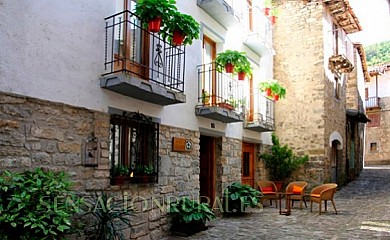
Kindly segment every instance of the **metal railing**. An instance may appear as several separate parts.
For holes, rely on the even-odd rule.
[[[248,123],[258,123],[263,125],[270,129],[274,129],[274,102],[273,100],[266,97],[261,93],[259,92],[255,92],[253,96],[254,96],[253,103],[254,106],[252,107],[253,111],[251,112],[248,108],[245,115],[245,121]],[[249,102],[246,106],[250,106]]]
[[[164,39],[161,33],[155,33],[149,32],[146,28],[142,27],[142,23],[136,15],[126,10],[105,18],[106,23],[105,42],[105,63],[104,61],[105,70],[104,75],[121,72],[135,76],[142,79],[154,82],[159,85],[180,92],[184,92],[185,50],[185,46],[173,46]]]
[[[231,109],[236,111],[242,113],[244,109],[244,95],[243,88],[244,90],[243,82],[236,79],[233,74],[226,73],[222,70],[224,66],[218,66],[214,63],[203,64],[198,66],[198,106],[218,106]]]
[[[380,98],[378,97],[368,97],[370,98],[366,99],[366,108],[369,108],[380,107]]]
[[[247,35],[250,36],[255,35],[255,36],[260,38],[264,40],[269,46],[272,46],[272,27],[271,23],[268,18],[264,15],[263,9],[262,9],[258,6],[254,6],[252,9],[252,31]]]

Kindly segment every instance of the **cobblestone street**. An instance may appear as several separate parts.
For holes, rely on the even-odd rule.
[[[310,202],[307,207],[302,210],[296,207],[300,204],[295,204],[290,216],[279,215],[278,209],[271,207],[265,207],[263,211],[259,213],[251,213],[243,217],[226,217],[220,218],[208,223],[209,229],[187,238],[177,237],[169,237],[168,240],[179,239],[280,239],[390,239],[390,168],[365,168],[357,180],[350,183],[337,192],[334,199],[339,214],[335,214],[330,202],[328,202],[328,212],[318,215],[318,204],[313,203],[313,212],[310,212]]]

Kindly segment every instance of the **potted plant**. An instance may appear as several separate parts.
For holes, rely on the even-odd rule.
[[[206,90],[202,90],[202,97],[201,95],[202,102],[204,105],[208,105],[210,100],[210,95]]]
[[[249,61],[248,61],[246,57],[241,59],[242,61],[235,65],[234,70],[238,75],[238,80],[244,80],[246,75],[250,77],[252,74],[252,68]]]
[[[258,207],[262,193],[259,191],[247,185],[244,185],[238,182],[234,182],[224,189],[223,196],[223,211],[227,214],[241,214],[245,213],[245,209],[247,206],[254,207]]]
[[[131,227],[130,216],[134,215],[134,208],[127,205],[127,201],[123,199],[118,199],[114,194],[101,191],[100,194],[96,191],[93,198],[87,198],[87,202],[89,206],[94,206],[85,213],[86,216],[93,216],[95,221],[93,221],[91,226],[94,230],[90,235],[88,239],[94,239],[98,240],[113,239],[123,240],[127,238],[123,235],[123,231]]]
[[[260,158],[265,162],[265,166],[268,170],[270,180],[275,182],[278,187],[279,192],[281,190],[282,186],[285,182],[291,175],[308,161],[308,155],[300,156],[295,155],[292,150],[286,145],[281,145],[279,140],[274,133],[272,135],[272,142],[273,144],[270,152],[260,154]]]
[[[267,81],[263,82],[260,82],[259,87],[260,91],[265,92],[266,97],[267,96],[271,96],[272,93],[271,88],[271,83]]]
[[[179,232],[185,234],[186,236],[191,235],[197,232],[202,231],[207,229],[206,222],[216,218],[215,215],[207,203],[201,203],[197,201],[192,200],[187,197],[181,197],[178,201],[170,203],[169,213],[172,217],[171,231],[175,233],[175,232]]]
[[[138,0],[135,7],[135,14],[139,17],[141,21],[148,24],[148,30],[151,32],[159,32],[160,30],[161,24],[164,25],[167,23],[170,18],[177,10],[176,5],[175,7],[176,1],[174,0]]]
[[[265,95],[268,97],[273,97],[274,100],[278,102],[279,98],[284,98],[286,94],[286,89],[280,85],[277,81],[274,80],[270,81],[260,82],[259,87],[260,91],[265,92]]]
[[[168,41],[172,43],[172,45],[176,46],[183,45],[191,45],[194,38],[195,39],[199,39],[200,25],[192,16],[178,12],[173,12],[167,24],[164,25],[163,32],[163,37],[164,39],[168,38]]]
[[[114,170],[114,185],[120,185],[124,183],[129,174],[129,169],[125,166],[120,164],[116,164]]]
[[[272,25],[276,24],[276,21],[279,14],[279,10],[278,9],[274,7],[273,9],[272,7],[270,14],[271,12],[270,20]]]
[[[227,50],[225,51],[217,54],[215,61],[217,65],[217,71],[222,72],[221,66],[225,66],[225,72],[228,73],[233,73],[234,67],[237,64],[246,60],[247,62],[247,59],[245,55],[245,53],[236,51],[237,50]]]
[[[269,16],[273,1],[271,0],[266,0],[265,2],[265,6],[263,11],[265,16]]]

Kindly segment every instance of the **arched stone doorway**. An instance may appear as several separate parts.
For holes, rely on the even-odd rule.
[[[330,136],[329,140],[329,144],[331,148],[330,175],[330,181],[333,182],[338,183],[340,180],[341,175],[342,177],[343,167],[342,157],[343,141],[341,135],[337,132],[333,132]]]

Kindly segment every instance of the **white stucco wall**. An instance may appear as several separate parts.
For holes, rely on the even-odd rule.
[[[371,77],[369,82],[365,82],[365,87],[368,88],[368,96],[371,97],[386,97],[390,96],[390,71],[385,71],[383,74],[376,76]],[[376,83],[378,86],[378,88],[376,88]]]
[[[104,18],[115,13],[115,6],[113,1],[96,0],[70,0],[64,1],[34,0],[24,1],[23,6],[16,0],[2,0],[0,4],[0,91],[10,92],[91,109],[107,112],[109,106],[129,111],[139,111],[147,115],[160,118],[162,124],[175,126],[192,130],[209,129],[212,122],[216,124],[216,130],[224,132],[228,137],[241,138],[245,136],[249,138],[260,139],[260,133],[243,130],[242,123],[236,124],[226,124],[195,116],[195,106],[197,102],[197,81],[196,66],[202,63],[202,45],[201,40],[195,40],[192,46],[187,46],[186,64],[185,91],[187,102],[164,107],[127,97],[101,88],[99,79],[104,69],[104,47],[105,25]],[[248,51],[242,43],[244,35],[238,34],[232,29],[225,29],[212,18],[196,5],[196,1],[177,0],[177,6],[179,10],[192,16],[220,37],[218,45],[218,50],[233,49]],[[270,61],[254,69],[263,77],[272,77],[272,56],[265,56]],[[261,57],[252,52],[248,52],[249,56],[260,64]]]

